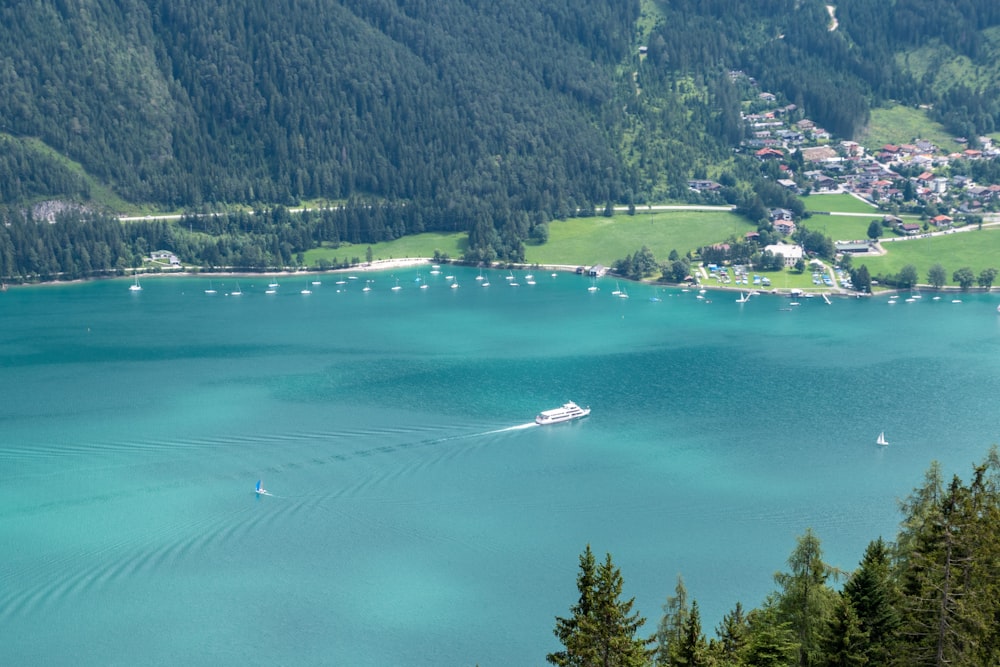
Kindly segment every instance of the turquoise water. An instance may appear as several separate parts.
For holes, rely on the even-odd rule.
[[[832,565],[853,569],[871,538],[896,535],[896,502],[919,482],[931,459],[964,476],[1000,437],[995,401],[1000,385],[1000,321],[995,294],[912,301],[803,299],[800,307],[767,295],[738,305],[733,294],[683,292],[629,284],[629,300],[614,298],[610,279],[592,294],[584,277],[538,273],[535,286],[510,287],[500,271],[482,289],[474,271],[455,270],[459,289],[421,268],[429,289],[417,290],[418,268],[367,275],[338,286],[329,274],[305,296],[306,277],[285,277],[276,294],[265,294],[267,278],[241,279],[243,297],[227,296],[235,282],[190,278],[149,279],[140,293],[129,293],[126,280],[14,289],[0,295],[0,472],[0,662],[7,664],[149,664],[540,665],[556,644],[551,628],[576,599],[577,557],[588,542],[599,555],[610,551],[651,633],[680,572],[711,629],[734,604],[759,605],[802,531],[814,528]],[[529,426],[535,413],[568,400],[594,408],[587,420],[545,428]],[[252,493],[258,477],[273,495]],[[874,446],[882,429],[892,445]]]

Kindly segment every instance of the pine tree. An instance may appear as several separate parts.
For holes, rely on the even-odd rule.
[[[851,576],[844,588],[843,594],[857,616],[860,626],[866,637],[865,653],[870,667],[882,667],[890,664],[900,624],[898,608],[900,598],[891,576],[888,548],[880,537],[868,545],[859,568]]]
[[[865,667],[868,663],[868,659],[864,652],[868,644],[866,635],[852,606],[846,596],[842,596],[838,603],[830,623],[828,633],[822,641],[823,659],[820,664],[824,667]]]
[[[682,642],[679,648],[677,660],[674,664],[689,667],[705,667],[708,663],[708,649],[706,640],[701,628],[700,616],[697,601],[692,601],[690,613],[685,624]]]
[[[749,629],[748,644],[744,664],[748,667],[788,667],[796,657],[799,648],[794,639],[794,634],[789,623],[780,620],[776,608],[777,600],[769,598],[761,608],[751,611],[747,618]]]
[[[749,625],[741,604],[737,602],[733,610],[725,615],[716,630],[718,641],[713,644],[713,654],[720,667],[740,665],[749,641]]]
[[[570,609],[572,616],[565,618],[557,617],[554,633],[559,640],[567,650],[553,653],[547,656],[547,660],[553,664],[563,666],[583,664],[578,662],[574,662],[568,650],[575,637],[580,631],[581,620],[589,617],[593,612],[595,591],[597,582],[596,563],[594,556],[588,543],[584,552],[580,557],[580,571],[577,576],[577,587],[580,593],[580,597],[577,603]]]
[[[578,603],[571,608],[573,616],[567,619],[557,617],[555,633],[565,647],[565,651],[549,654],[546,659],[554,665],[578,667],[645,667],[653,654],[646,647],[652,640],[635,638],[636,633],[646,620],[633,611],[634,598],[622,602],[623,579],[619,570],[614,565],[610,554],[606,554],[606,559],[595,571],[593,555],[588,545],[581,559],[581,570],[577,580],[581,595]]]

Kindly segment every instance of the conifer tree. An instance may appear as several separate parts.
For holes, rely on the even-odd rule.
[[[708,649],[706,640],[701,628],[700,613],[698,608],[697,601],[692,601],[690,613],[685,624],[682,642],[679,648],[677,660],[673,664],[686,667],[705,667],[708,663]]]
[[[829,626],[828,632],[821,642],[823,657],[820,663],[824,667],[867,667],[868,659],[865,653],[867,646],[867,637],[860,624],[858,617],[846,596],[842,596],[838,602]]]
[[[798,647],[789,623],[780,620],[776,607],[778,601],[771,596],[762,607],[750,612],[747,617],[749,630],[746,658],[742,664],[748,667],[787,667],[792,664],[798,652]]]
[[[865,635],[865,653],[869,667],[882,667],[890,664],[900,624],[898,608],[900,597],[892,579],[888,548],[880,537],[869,544],[859,567],[845,584],[843,594],[857,616],[860,626]]]
[[[733,610],[725,615],[716,630],[718,641],[712,644],[712,653],[719,667],[733,667],[742,664],[742,659],[749,642],[749,625],[741,603],[737,602]]]
[[[618,568],[614,566],[610,553],[606,555],[605,561],[595,569],[593,555],[588,545],[581,559],[581,572],[577,579],[581,600],[571,609],[573,616],[567,619],[557,617],[557,623],[554,632],[563,644],[566,650],[547,655],[547,660],[554,665],[578,667],[646,667],[653,653],[645,647],[653,640],[636,638],[635,634],[646,621],[637,612],[633,613],[634,598],[622,602],[623,579]]]

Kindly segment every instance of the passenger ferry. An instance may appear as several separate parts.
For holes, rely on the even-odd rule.
[[[588,416],[592,410],[588,407],[582,408],[573,402],[568,402],[561,407],[549,410],[543,411],[536,416],[535,422],[539,425],[548,425],[577,419]]]

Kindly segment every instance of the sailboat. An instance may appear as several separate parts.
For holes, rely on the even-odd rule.
[[[887,446],[889,444],[885,437],[884,432],[884,431],[879,434],[879,435],[876,441],[876,444],[883,446]]]
[[[257,480],[255,491],[256,495],[269,495],[269,492],[263,488],[261,480]]]
[[[205,295],[206,294],[216,294],[217,292],[213,285],[211,280],[210,279],[209,288],[204,290]]]
[[[143,288],[139,283],[137,274],[135,274],[134,279],[134,284],[129,287],[129,290],[134,292],[141,291]]]
[[[741,291],[741,297],[737,299],[736,300],[737,303],[745,303],[749,301],[750,297],[750,296]]]
[[[239,284],[237,280],[236,287],[233,291],[229,292],[231,296],[242,296],[242,292]]]

